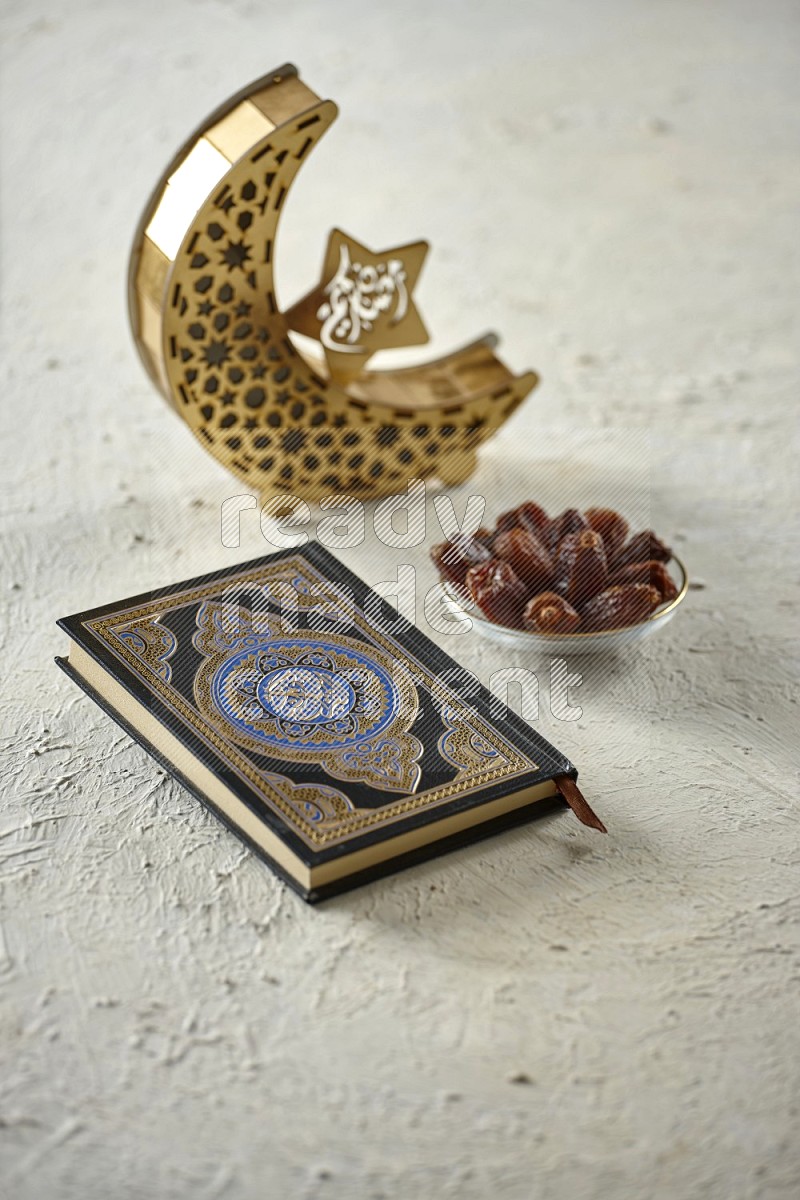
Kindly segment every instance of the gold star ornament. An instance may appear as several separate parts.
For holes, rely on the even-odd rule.
[[[286,316],[291,329],[316,339],[323,347],[331,379],[342,384],[360,374],[369,358],[378,350],[427,343],[429,337],[411,296],[430,246],[426,241],[414,242],[375,253],[339,229],[333,229],[329,237],[320,284],[289,310]]]

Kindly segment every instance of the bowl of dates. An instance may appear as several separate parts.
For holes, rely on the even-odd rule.
[[[500,515],[493,530],[484,528],[431,547],[431,557],[443,583],[449,608],[460,619],[469,619],[480,633],[495,641],[519,648],[582,651],[612,648],[647,636],[668,622],[687,593],[688,581],[683,564],[652,530],[633,532],[624,516],[609,508],[568,509],[552,518],[540,505],[530,501]]]

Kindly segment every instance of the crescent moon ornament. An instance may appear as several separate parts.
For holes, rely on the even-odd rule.
[[[421,241],[375,252],[338,229],[331,232],[319,284],[285,313],[278,310],[273,279],[277,224],[292,182],[305,158],[338,115],[335,103],[319,98],[288,64],[248,86],[214,112],[174,158],[151,197],[137,229],[129,266],[129,314],[138,351],[151,378],[205,447],[231,471],[263,496],[289,491],[309,501],[340,492],[371,498],[403,490],[409,479],[437,477],[446,484],[462,483],[473,471],[477,446],[496,430],[539,381],[531,370],[516,376],[495,356],[496,338],[490,334],[442,358],[404,369],[365,370],[369,357],[377,350],[428,341],[412,294],[429,246]],[[317,339],[324,357],[308,358],[292,340],[291,330]]]

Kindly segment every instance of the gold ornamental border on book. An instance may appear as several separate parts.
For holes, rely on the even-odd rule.
[[[209,452],[262,496],[289,491],[310,501],[338,492],[370,498],[402,491],[409,479],[437,477],[447,484],[461,483],[474,469],[477,446],[493,434],[539,381],[531,370],[515,376],[494,354],[497,339],[491,333],[444,357],[405,369],[366,370],[367,359],[377,349],[418,343],[428,338],[414,303],[413,288],[428,245],[420,241],[377,253],[339,230],[332,231],[320,284],[284,313],[279,309],[274,282],[277,225],[290,187],[301,164],[337,116],[337,105],[316,95],[289,64],[252,83],[211,114],[171,162],[148,203],[135,237],[129,268],[129,312],[138,351],[151,378]],[[317,337],[320,358],[303,353],[289,331]]]
[[[330,594],[328,580],[311,564],[299,556],[210,583],[104,617],[86,620],[82,624],[230,766],[237,775],[251,785],[264,801],[282,816],[310,847],[321,847],[343,841],[376,825],[390,825],[415,811],[434,808],[458,796],[469,795],[502,780],[509,781],[540,769],[538,764],[521,753],[499,730],[490,726],[478,714],[462,715],[461,721],[493,754],[475,745],[444,747],[446,756],[461,772],[450,782],[394,800],[377,809],[340,808],[321,827],[304,818],[295,796],[297,789],[291,780],[274,772],[262,772],[163,677],[163,660],[133,653],[129,643],[118,634],[129,631],[131,626],[194,602],[224,598],[225,588],[233,583],[242,589],[284,579],[291,570],[309,586],[305,596],[298,592],[300,607],[313,607],[337,598]],[[440,704],[446,698],[440,682],[424,662],[388,634],[374,627],[357,608],[353,610],[353,623],[365,639],[402,663],[409,662],[411,673]],[[321,788],[320,804],[325,807],[332,788]],[[453,723],[445,712],[446,733],[452,732]],[[475,762],[476,758],[484,763],[482,770]]]

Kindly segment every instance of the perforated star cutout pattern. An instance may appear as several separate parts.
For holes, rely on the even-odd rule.
[[[322,345],[332,380],[344,382],[357,376],[376,350],[423,344],[430,339],[412,297],[429,245],[425,240],[374,252],[339,229],[333,229],[329,237],[320,283],[286,314],[291,329],[319,340]]]

